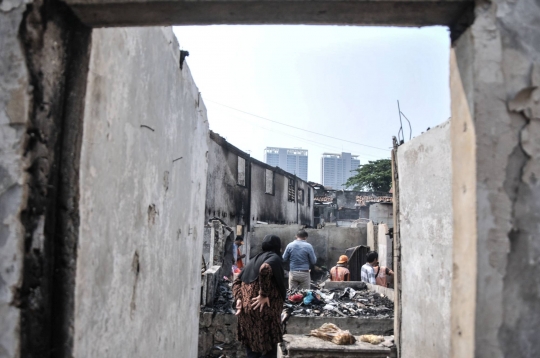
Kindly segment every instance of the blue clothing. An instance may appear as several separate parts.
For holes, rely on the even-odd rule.
[[[312,245],[303,240],[295,240],[288,244],[283,255],[283,261],[290,261],[290,271],[310,270],[310,265],[314,265],[316,262],[316,257]]]

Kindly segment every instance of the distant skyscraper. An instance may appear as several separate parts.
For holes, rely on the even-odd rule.
[[[344,185],[349,178],[355,174],[351,172],[360,166],[360,161],[357,155],[351,155],[351,153],[346,153],[342,152],[341,154],[327,153],[323,153],[321,160],[321,181],[323,186],[335,189],[347,189]]]
[[[267,147],[265,150],[265,162],[272,166],[276,166],[290,173],[295,175],[305,181],[307,181],[308,163],[308,150],[297,148],[287,148]]]

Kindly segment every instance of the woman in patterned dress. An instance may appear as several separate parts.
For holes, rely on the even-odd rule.
[[[281,257],[281,241],[279,237],[272,235],[267,235],[262,242],[262,252],[250,260],[233,284],[233,292],[236,302],[238,321],[237,338],[246,348],[248,358],[268,358],[277,356],[277,344],[282,341],[281,313],[286,293],[284,274]]]

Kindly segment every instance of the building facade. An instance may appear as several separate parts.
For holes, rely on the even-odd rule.
[[[267,147],[265,150],[265,163],[283,169],[288,172],[295,175],[301,179],[307,182],[308,164],[308,150],[297,148],[289,148]]]
[[[354,175],[352,172],[360,166],[360,161],[357,155],[352,155],[349,153],[342,152],[341,154],[331,153],[323,153],[321,160],[321,182],[324,187],[334,189],[346,189],[345,184],[350,177]]]

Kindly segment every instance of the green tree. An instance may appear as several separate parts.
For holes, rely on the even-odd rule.
[[[366,164],[362,165],[355,170],[356,174],[348,179],[346,183],[346,187],[353,190],[363,190],[387,192],[390,190],[392,181],[391,159],[378,159],[380,160],[370,161]]]

